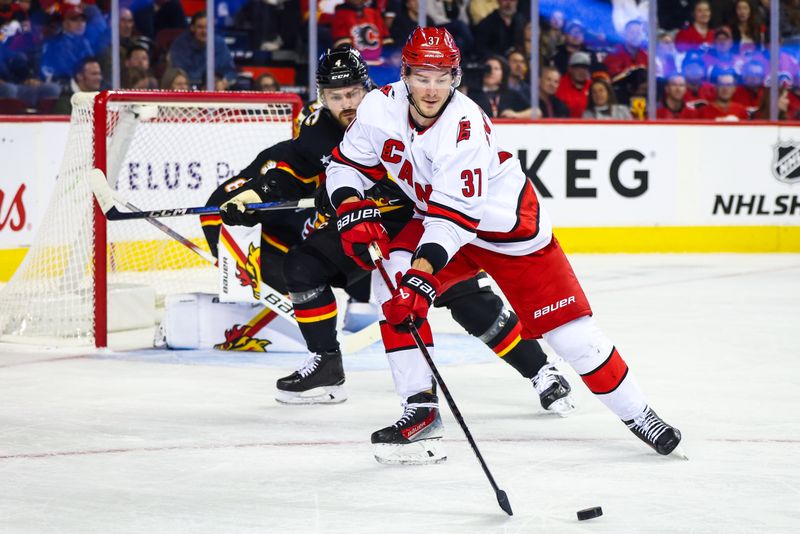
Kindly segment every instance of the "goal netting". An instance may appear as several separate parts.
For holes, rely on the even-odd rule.
[[[76,93],[67,144],[46,214],[25,259],[7,285],[0,290],[0,340],[53,345],[71,344],[105,346],[108,332],[151,326],[156,317],[147,318],[168,293],[217,290],[216,268],[145,220],[107,222],[95,203],[86,175],[95,168],[102,170],[119,196],[140,210],[203,206],[217,186],[250,163],[261,150],[292,135],[293,121],[302,105],[295,95],[255,93],[132,92]],[[170,227],[208,251],[197,215],[161,220]]]

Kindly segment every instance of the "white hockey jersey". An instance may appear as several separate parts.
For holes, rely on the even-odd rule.
[[[333,151],[332,160],[326,171],[328,195],[343,187],[351,187],[363,193],[372,181],[383,180],[386,173],[416,205],[417,210],[424,218],[424,233],[419,244],[438,243],[447,251],[449,261],[460,247],[468,243],[503,254],[521,256],[542,248],[550,242],[552,234],[551,222],[541,207],[532,185],[524,174],[517,158],[497,147],[492,124],[476,103],[457,90],[439,118],[427,128],[418,131],[410,120],[406,85],[401,81],[369,93],[358,107],[356,119],[352,122],[339,146]]]

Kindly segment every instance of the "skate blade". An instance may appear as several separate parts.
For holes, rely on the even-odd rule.
[[[575,411],[576,407],[574,403],[567,397],[565,397],[555,401],[547,408],[547,412],[553,413],[558,415],[561,417],[568,417],[571,413]]]
[[[688,461],[689,459],[682,446],[682,445],[679,444],[670,454],[670,455],[682,460]]]
[[[374,444],[374,455],[376,460],[382,464],[395,465],[421,465],[436,464],[444,462],[447,458],[445,449],[441,443],[441,439],[427,439],[414,442],[407,444],[392,444],[382,443]]]
[[[342,386],[328,386],[311,389],[303,392],[293,392],[281,390],[276,390],[275,396],[275,400],[281,404],[294,405],[325,404],[338,404],[347,400],[347,394]]]

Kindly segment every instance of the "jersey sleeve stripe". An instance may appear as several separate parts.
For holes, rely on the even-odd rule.
[[[477,237],[485,241],[497,243],[510,242],[519,242],[533,239],[538,235],[540,226],[540,215],[539,202],[530,180],[526,180],[519,196],[516,211],[516,222],[513,228],[507,232],[495,232],[477,231]]]
[[[479,223],[478,219],[472,218],[457,211],[437,203],[429,201],[428,203],[427,216],[435,217],[449,220],[465,230],[472,232],[476,232]]]
[[[338,146],[333,149],[331,156],[333,160],[344,165],[354,168],[371,180],[377,182],[385,178],[386,172],[385,168],[380,164],[370,167],[359,164],[355,162],[343,155]]]

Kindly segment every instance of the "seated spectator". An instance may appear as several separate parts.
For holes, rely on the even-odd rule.
[[[519,49],[512,49],[508,54],[506,59],[509,66],[508,88],[519,92],[528,98],[530,94],[530,86],[528,82],[528,63],[524,54]]]
[[[737,59],[733,51],[733,42],[730,30],[726,27],[721,27],[714,31],[714,46],[706,52],[704,57],[706,72],[710,73],[715,69],[733,69]]]
[[[573,118],[580,118],[586,108],[588,101],[590,69],[591,61],[589,54],[585,52],[580,51],[572,54],[569,61],[569,66],[567,76],[562,76],[556,95],[561,100],[565,103],[569,111],[569,116]]]
[[[633,70],[642,69],[646,69],[648,64],[648,56],[646,50],[642,48],[646,43],[643,30],[643,24],[641,20],[631,20],[625,26],[623,34],[623,43],[617,46],[615,50],[605,58],[604,62],[612,82],[616,82],[630,75]]]
[[[205,86],[206,65],[207,20],[205,12],[201,11],[193,15],[189,29],[178,37],[170,47],[168,58],[169,66],[181,68],[188,74],[191,84],[198,86]],[[232,55],[223,38],[215,34],[214,46],[215,54],[215,76],[218,80],[217,89],[225,90],[237,77]]]
[[[58,97],[62,88],[57,83],[43,82],[34,74],[32,66],[33,61],[25,53],[28,44],[20,41],[31,36],[31,32],[25,30],[16,17],[2,27],[6,34],[6,42],[0,42],[0,98],[10,98],[22,100],[29,109],[37,107],[41,99],[48,98],[54,99]],[[22,12],[9,9],[9,15],[13,17]],[[30,28],[30,22],[26,19],[22,23]]]
[[[138,90],[154,90],[159,88],[158,82],[152,74],[147,70],[136,67],[132,67],[127,71],[125,89]]]
[[[258,77],[255,84],[254,90],[264,92],[281,92],[281,87],[276,78],[272,74],[265,72]]]
[[[743,105],[751,115],[755,114],[762,106],[765,96],[769,92],[765,85],[766,73],[762,64],[756,61],[750,61],[744,65],[741,75],[742,84],[737,87],[733,97],[733,101]]]
[[[61,31],[54,36],[44,41],[41,63],[41,72],[46,80],[65,81],[71,78],[80,61],[95,54],[89,42],[84,36],[86,28],[86,19],[81,5],[65,5],[61,27]]]
[[[687,104],[684,99],[687,91],[686,79],[682,75],[676,73],[669,77],[664,91],[663,100],[659,105],[655,116],[659,119],[685,120],[698,118],[698,112],[694,107]]]
[[[331,34],[335,48],[347,43],[359,51],[364,59],[368,64],[377,65],[382,63],[381,56],[384,47],[393,44],[392,39],[385,27],[382,16],[376,8],[366,7],[366,0],[345,0],[345,3],[336,7],[331,26]]]
[[[539,112],[536,118],[565,118],[569,117],[569,110],[564,102],[555,96],[561,79],[561,75],[555,67],[545,66],[542,70],[539,80]]]
[[[704,50],[710,46],[713,42],[714,36],[709,24],[711,19],[711,6],[708,0],[697,0],[694,5],[692,12],[692,23],[678,32],[675,38],[676,46],[679,52],[686,52],[690,50]]]
[[[570,59],[575,52],[583,52],[590,56],[592,67],[598,63],[596,56],[585,44],[585,29],[582,23],[577,20],[572,20],[565,25],[564,39],[564,43],[558,46],[555,54],[552,58],[552,63],[559,71],[563,76],[567,72]]]
[[[698,108],[716,98],[716,89],[712,84],[706,81],[705,63],[699,52],[695,52],[686,54],[682,66],[682,73],[686,81],[687,90],[685,96],[685,102],[693,107]]]
[[[731,121],[746,120],[750,117],[744,106],[732,100],[737,85],[735,72],[731,70],[725,70],[718,73],[714,76],[716,91],[716,98],[708,104],[699,109],[699,118],[721,121]]]
[[[586,110],[582,113],[582,118],[587,119],[628,120],[632,119],[630,109],[626,106],[618,104],[615,94],[609,82],[601,78],[598,78],[591,81],[588,104]]]
[[[101,89],[103,82],[103,77],[100,64],[98,59],[94,57],[86,57],[78,62],[69,84],[69,88],[64,90],[55,105],[53,112],[57,114],[71,114],[72,109],[71,100],[72,95],[79,92],[95,92]]]
[[[128,78],[129,74],[134,70],[144,71],[148,76],[152,76],[150,72],[150,59],[148,50],[144,47],[139,45],[135,45],[128,49],[124,62],[122,66],[122,71],[121,75],[123,88],[134,88]],[[137,80],[141,80],[141,75],[136,73]]]
[[[656,56],[655,61],[656,77],[659,79],[666,79],[678,72],[677,63],[677,52],[672,35],[669,32],[661,31],[658,36],[656,46]]]
[[[777,120],[781,121],[788,120],[797,120],[798,118],[796,110],[790,110],[790,91],[788,87],[783,86],[779,89],[778,96],[778,106],[777,104],[778,113]],[[751,117],[756,120],[771,120],[771,104],[769,91],[767,91],[763,100],[759,108]],[[794,111],[794,115],[790,115],[790,111]]]
[[[732,30],[732,38],[734,46],[734,53],[743,53],[749,50],[755,50],[763,47],[765,40],[765,28],[761,21],[757,10],[753,9],[750,0],[737,0],[735,4],[735,8],[732,14],[728,21],[728,25]]]
[[[517,43],[522,43],[526,21],[526,17],[518,11],[518,0],[499,0],[499,7],[483,19],[474,29],[475,47],[476,51],[482,58],[492,54],[503,55],[510,49],[515,47]]]
[[[191,90],[188,74],[183,70],[179,68],[168,68],[164,73],[161,79],[160,88],[164,90],[181,91],[186,91]]]
[[[531,107],[528,98],[519,93],[508,88],[507,83],[509,68],[504,58],[497,56],[492,56],[483,63],[485,68],[481,90],[470,90],[468,94],[484,111],[491,118],[505,118],[518,119],[531,118]]]
[[[106,51],[111,46],[111,33],[106,18],[97,5],[91,2],[83,2],[82,4],[76,1],[75,5],[82,5],[86,19],[86,28],[84,36],[89,42],[93,51],[94,55],[98,56]]]
[[[555,54],[558,46],[564,43],[564,34],[565,16],[563,11],[559,9],[554,9],[546,21],[540,22],[541,31],[540,38],[540,55],[544,58],[552,58]]]

